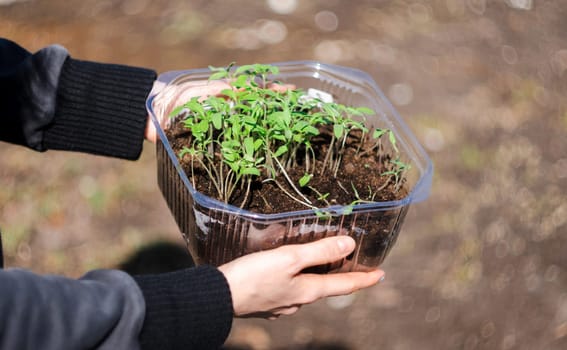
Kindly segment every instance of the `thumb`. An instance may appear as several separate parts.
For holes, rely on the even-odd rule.
[[[330,263],[334,262],[343,258],[350,254],[355,249],[355,240],[348,236],[338,236],[321,239],[315,242],[299,245],[294,248],[298,259],[296,266],[299,268],[298,272],[308,267]]]

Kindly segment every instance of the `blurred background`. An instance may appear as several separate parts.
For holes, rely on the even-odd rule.
[[[232,349],[317,349],[356,350],[379,349],[567,349],[567,0],[330,0],[310,1],[288,0],[96,0],[0,0],[0,35],[34,51],[55,42],[66,47],[74,58],[154,68],[157,72],[225,65],[234,60],[239,64],[307,59],[359,68],[372,75],[434,160],[435,172],[431,198],[411,208],[396,245],[382,266],[388,276],[383,284],[346,297],[328,299],[302,308],[298,314],[275,321],[236,320],[226,347]],[[180,234],[157,188],[154,146],[148,143],[139,162],[129,162],[86,155],[50,151],[42,154],[3,143],[0,148],[0,215],[7,265],[76,277],[93,268],[123,267],[135,272],[177,268],[188,263]]]

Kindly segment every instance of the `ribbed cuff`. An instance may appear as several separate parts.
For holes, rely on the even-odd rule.
[[[138,158],[141,152],[147,120],[147,112],[145,106],[145,100],[151,89],[157,75],[154,71],[141,68],[76,60],[69,57],[64,64],[59,83],[55,116],[52,124],[44,133],[43,146],[48,149],[76,151],[134,160]]]
[[[220,348],[228,336],[232,325],[233,312],[232,299],[228,283],[222,273],[216,268],[206,265],[163,274],[134,276],[143,293],[146,304],[146,316],[140,337],[140,341],[143,349],[205,349],[210,350]]]

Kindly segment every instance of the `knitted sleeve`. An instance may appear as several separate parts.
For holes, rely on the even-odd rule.
[[[151,70],[126,66],[82,61],[68,58],[63,66],[59,82],[54,119],[45,129],[43,143],[45,149],[69,150],[136,160],[141,152],[147,120],[147,112],[145,108],[145,101],[157,75]]]
[[[27,146],[38,151],[50,149],[77,151],[136,160],[141,151],[147,119],[145,100],[151,89],[156,76],[155,71],[142,68],[77,60],[69,57],[67,50],[58,45],[52,45],[32,54],[11,41],[0,38],[0,102],[2,106],[0,110],[0,140]]]
[[[146,316],[140,337],[140,341],[143,349],[204,349],[211,350],[218,349],[226,340],[232,325],[233,312],[232,299],[228,283],[222,273],[216,268],[206,265],[163,274],[136,276],[134,278],[142,290],[146,304]]]

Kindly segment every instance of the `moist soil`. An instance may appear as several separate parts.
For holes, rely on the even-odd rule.
[[[288,174],[290,178],[315,207],[322,208],[332,205],[348,205],[358,200],[377,202],[397,200],[403,198],[407,193],[404,177],[396,184],[394,177],[381,175],[388,170],[388,166],[391,156],[375,150],[368,152],[364,150],[372,145],[368,141],[356,152],[361,138],[360,133],[352,132],[346,143],[342,156],[341,165],[336,175],[330,174],[314,174],[308,185],[302,188],[297,185],[300,179],[305,173],[304,166],[300,163],[288,170]],[[272,181],[264,181],[265,177],[259,177],[252,184],[248,196],[245,187],[237,189],[231,198],[230,204],[258,213],[269,214],[308,209],[305,205],[292,198],[283,191]],[[218,195],[212,182],[203,169],[197,167],[191,172],[191,157],[187,155],[180,159],[181,166],[191,180],[190,174],[194,173],[196,190],[208,196],[221,200]],[[191,134],[181,123],[177,123],[165,133],[177,155],[185,146],[191,145]],[[313,139],[312,143],[315,154],[315,169],[322,169],[325,155],[332,135],[330,129],[323,127],[320,131],[320,135]],[[275,179],[284,187],[287,192],[297,195],[282,175]],[[301,155],[297,155],[297,159],[302,159]],[[326,195],[324,199],[320,198],[322,194]]]

